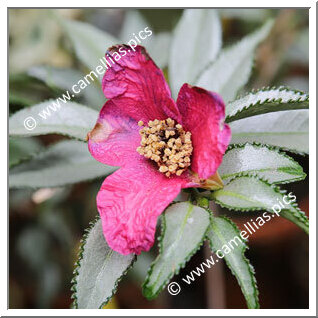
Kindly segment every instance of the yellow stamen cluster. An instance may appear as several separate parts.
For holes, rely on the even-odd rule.
[[[159,120],[149,121],[147,126],[141,121],[137,122],[139,126],[144,126],[139,132],[141,136],[141,145],[137,149],[138,153],[156,162],[160,172],[164,173],[168,178],[173,174],[180,176],[190,165],[190,158],[193,149],[191,139],[191,132],[185,132],[182,126],[170,118],[164,120]]]

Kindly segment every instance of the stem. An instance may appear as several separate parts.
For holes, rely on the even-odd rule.
[[[225,282],[224,261],[219,259],[219,262],[214,265],[211,271],[208,271],[207,282],[207,304],[209,308],[222,309],[226,308],[226,291]],[[212,201],[210,204],[210,208],[213,212],[213,216],[218,216],[220,208]],[[209,251],[209,257],[211,254],[211,249],[210,249],[207,243],[205,247],[205,252],[208,253]]]
[[[214,265],[211,270],[207,271],[207,281],[206,279],[207,284],[206,289],[207,287],[207,302],[208,308],[217,309],[226,309],[226,289],[225,282],[224,261],[219,259],[219,262]],[[214,202],[210,202],[210,208],[213,212],[214,217],[219,215],[219,208]],[[206,241],[204,248],[205,257],[208,258],[210,257],[212,252],[209,246]]]
[[[226,294],[224,266],[224,261],[220,259],[219,262],[215,263],[211,269],[206,272],[207,277],[206,282],[207,306],[212,309],[226,309]],[[194,203],[204,208],[210,208],[216,217],[219,213],[219,207],[213,202],[208,202],[212,198],[211,194],[201,193],[196,189],[194,188],[190,190],[190,200]],[[212,252],[209,245],[207,240],[204,245],[204,255],[205,259],[210,259]]]
[[[219,262],[214,265],[211,269],[206,272],[207,277],[206,280],[206,287],[207,307],[211,309],[226,309],[226,302],[225,281],[224,268],[224,264],[223,260],[219,260]],[[204,252],[205,258],[210,258],[212,252],[207,241],[206,240],[204,247]]]
[[[204,208],[209,208],[209,202],[208,198],[204,196],[195,188],[191,188],[190,191],[190,196],[189,198],[192,203]]]

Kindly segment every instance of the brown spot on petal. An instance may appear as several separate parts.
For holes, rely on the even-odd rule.
[[[102,124],[98,122],[97,122],[92,130],[88,133],[86,138],[92,140],[92,141],[97,143],[103,141],[104,141],[108,138],[110,129],[108,129],[108,124],[106,121]]]

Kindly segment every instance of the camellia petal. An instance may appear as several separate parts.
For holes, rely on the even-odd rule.
[[[210,92],[198,87],[193,87],[185,83],[178,94],[177,104],[182,117],[182,124],[185,130],[190,131],[192,135],[193,152],[191,162],[191,169],[198,174],[201,179],[207,179],[216,173],[217,169],[221,163],[224,154],[230,141],[231,135],[230,127],[224,123],[225,113],[225,107],[221,97],[214,93]]]
[[[145,122],[156,119],[162,120],[170,117],[178,121],[181,118],[179,112],[171,96],[170,90],[161,71],[149,56],[144,48],[140,46],[135,47],[133,51],[129,46],[123,45],[118,45],[109,49],[105,57],[109,61],[111,57],[114,64],[110,63],[111,67],[109,67],[104,76],[102,83],[102,87],[106,98],[111,99],[116,106],[129,117],[134,118],[137,122],[141,120]]]
[[[106,240],[112,249],[124,255],[132,253],[140,254],[143,251],[148,251],[153,244],[157,221],[158,217],[169,204],[178,194],[183,187],[193,186],[183,177],[176,177],[168,178],[142,159],[136,164],[119,169],[107,178],[102,185],[97,197],[97,205],[103,225],[103,232]]]
[[[140,156],[137,152],[136,149],[140,143],[139,127],[136,121],[122,112],[111,100],[107,101],[100,112],[97,122],[93,130],[88,135],[88,142],[89,150],[94,158],[102,163],[114,166],[122,166],[133,160],[137,160]]]
[[[133,49],[124,45],[112,46],[105,56],[112,61],[112,66],[108,68],[103,79],[103,92],[109,100],[102,109],[94,129],[88,135],[89,149],[95,159],[103,163],[122,167],[105,180],[97,196],[97,206],[102,220],[104,236],[111,248],[124,255],[149,250],[153,244],[158,217],[183,188],[192,187],[199,187],[207,189],[217,189],[223,186],[222,181],[218,176],[217,171],[230,140],[231,134],[229,126],[224,123],[225,113],[224,103],[218,95],[200,88],[184,84],[179,93],[177,104],[173,101],[162,72],[150,58],[143,47],[139,46]],[[185,132],[191,132],[191,141],[188,134],[192,155],[187,158],[174,156],[174,160],[188,159],[190,166],[185,168],[180,175],[170,173],[166,176],[167,167],[158,171],[158,163],[160,159],[160,151],[155,150],[156,158],[147,159],[150,155],[142,156],[136,150],[141,144],[141,136],[139,132],[143,125],[139,126],[137,122],[141,121],[146,125],[155,119],[164,121],[173,118]],[[146,145],[159,137],[155,136],[142,142]],[[172,127],[163,135],[168,139]],[[172,161],[176,164],[171,164],[172,172],[179,163]],[[173,147],[172,138],[169,147]],[[171,125],[177,124],[170,120]],[[180,137],[178,143],[182,143]]]

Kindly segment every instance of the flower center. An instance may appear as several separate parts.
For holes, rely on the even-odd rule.
[[[141,121],[137,122],[139,126],[144,126],[139,132],[141,136],[141,145],[137,149],[138,153],[156,162],[159,168],[159,171],[163,173],[168,177],[173,174],[179,176],[189,167],[191,162],[190,157],[193,150],[191,139],[191,132],[185,132],[182,126],[170,118],[163,120],[159,120],[149,121],[147,126]]]

